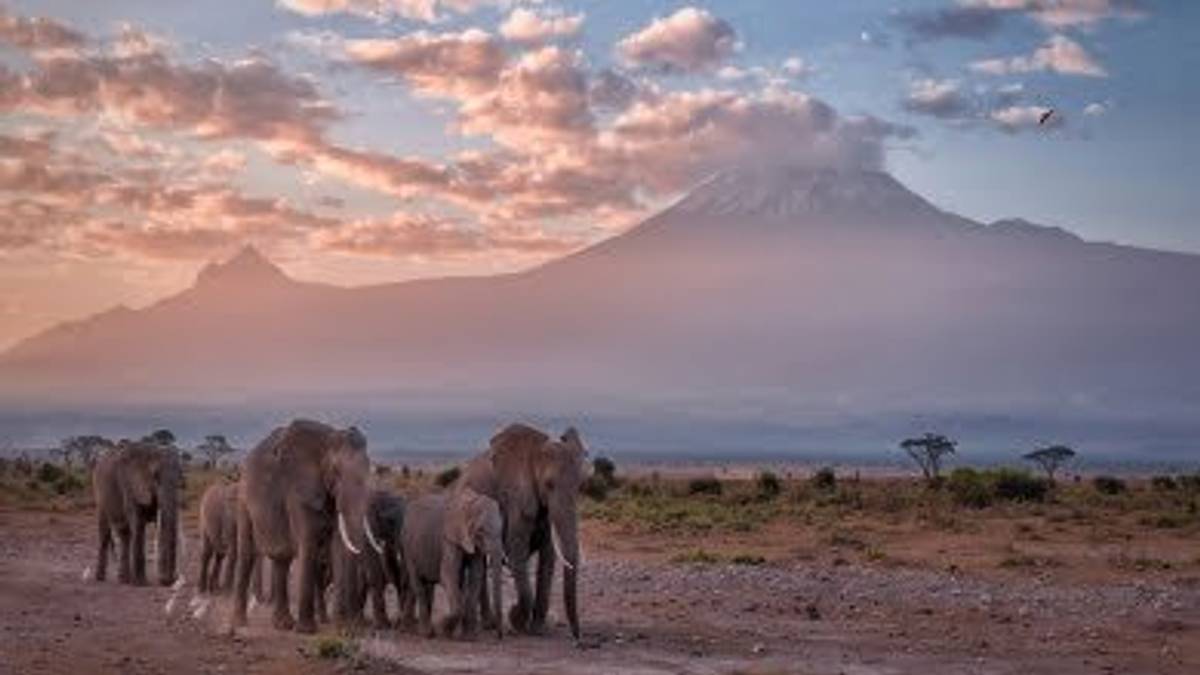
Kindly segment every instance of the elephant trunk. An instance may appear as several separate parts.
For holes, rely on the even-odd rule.
[[[492,595],[492,614],[496,624],[497,638],[502,640],[504,629],[504,616],[503,612],[504,606],[502,594],[503,582],[503,570],[505,557],[501,543],[497,541],[489,555],[488,565],[491,573]]]
[[[178,510],[178,497],[176,485],[172,483],[161,488],[158,496],[159,506],[159,515],[157,531],[157,554],[158,578],[161,585],[168,586],[176,581],[178,550],[182,536]]]
[[[552,516],[552,541],[557,554],[563,562],[563,597],[566,615],[573,636],[577,641],[580,637],[580,628],[578,615],[577,588],[580,554],[577,530],[577,518],[573,503],[569,508],[564,508]]]

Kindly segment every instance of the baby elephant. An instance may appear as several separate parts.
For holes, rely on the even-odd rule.
[[[447,494],[426,495],[410,502],[406,515],[403,537],[404,555],[409,577],[410,588],[415,594],[421,632],[431,638],[434,634],[431,618],[434,586],[440,582],[447,597],[448,613],[442,625],[442,634],[452,637],[461,626],[463,636],[471,636],[476,630],[478,605],[486,568],[490,563],[492,588],[493,616],[502,616],[502,520],[497,502],[466,487]],[[497,637],[503,637],[503,622],[496,621]]]
[[[201,593],[213,593],[231,588],[236,558],[236,527],[237,485],[230,483],[218,483],[207,488],[202,497],[200,508],[200,519],[202,544],[198,588]]]

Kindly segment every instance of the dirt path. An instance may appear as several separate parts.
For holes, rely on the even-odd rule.
[[[262,611],[253,617],[250,628],[233,638],[223,632],[228,606],[219,603],[205,618],[193,619],[187,609],[188,587],[170,617],[163,611],[172,589],[153,587],[134,589],[82,581],[81,572],[94,555],[90,520],[85,515],[0,511],[0,673],[375,673],[844,673],[848,675],[1000,673],[1200,673],[1200,583],[1132,582],[1088,586],[1060,584],[1033,576],[1017,581],[989,580],[937,571],[803,562],[780,566],[685,566],[651,562],[605,553],[588,560],[581,583],[587,637],[583,649],[571,644],[561,624],[546,638],[484,636],[473,642],[433,641],[388,631],[361,636],[356,658],[329,660],[314,657],[313,638],[272,632]]]

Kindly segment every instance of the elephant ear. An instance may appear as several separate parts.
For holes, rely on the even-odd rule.
[[[475,514],[478,494],[467,488],[457,495],[451,508],[446,517],[446,529],[452,542],[469,555],[475,554],[476,550],[473,534],[477,518]]]

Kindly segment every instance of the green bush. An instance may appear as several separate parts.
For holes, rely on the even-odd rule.
[[[615,463],[609,458],[604,456],[598,456],[593,461],[593,475],[601,480],[609,487],[614,487],[618,484],[615,473],[616,469]]]
[[[606,499],[611,486],[607,480],[598,474],[593,474],[587,478],[581,486],[580,490],[583,495],[596,501],[602,501]]]
[[[982,473],[970,468],[958,468],[953,471],[947,481],[948,488],[957,504],[973,508],[981,509],[992,505],[994,498],[991,488]]]
[[[837,488],[837,480],[836,475],[833,469],[829,467],[823,467],[816,472],[811,478],[811,482],[814,488],[824,491],[831,491]]]
[[[987,473],[992,484],[994,492],[998,500],[1025,502],[1043,502],[1049,490],[1050,486],[1048,481],[1034,476],[1026,471],[1010,469],[997,469]]]
[[[724,490],[722,484],[715,476],[704,476],[691,479],[688,484],[688,495],[709,495],[720,496]]]
[[[783,486],[782,480],[775,473],[765,470],[759,473],[756,479],[757,494],[760,498],[769,500],[777,497],[782,492]]]
[[[1117,495],[1127,492],[1127,485],[1125,481],[1112,476],[1103,475],[1093,478],[1093,486],[1096,491],[1102,494],[1109,495]]]
[[[53,484],[62,479],[66,472],[61,468],[54,464],[47,462],[43,462],[40,466],[37,473],[37,480],[43,483]]]
[[[461,473],[461,468],[457,466],[453,466],[438,473],[435,479],[435,483],[440,487],[448,487],[460,477]]]
[[[1025,471],[1005,468],[980,471],[969,468],[959,468],[952,472],[947,481],[948,488],[956,503],[973,508],[987,508],[996,502],[1005,501],[1028,502],[1042,502],[1050,490],[1050,486],[1047,480],[1035,477]]]
[[[1155,490],[1164,491],[1173,491],[1179,488],[1179,484],[1174,477],[1167,475],[1160,475],[1158,476],[1154,476],[1151,480],[1151,485]]]

